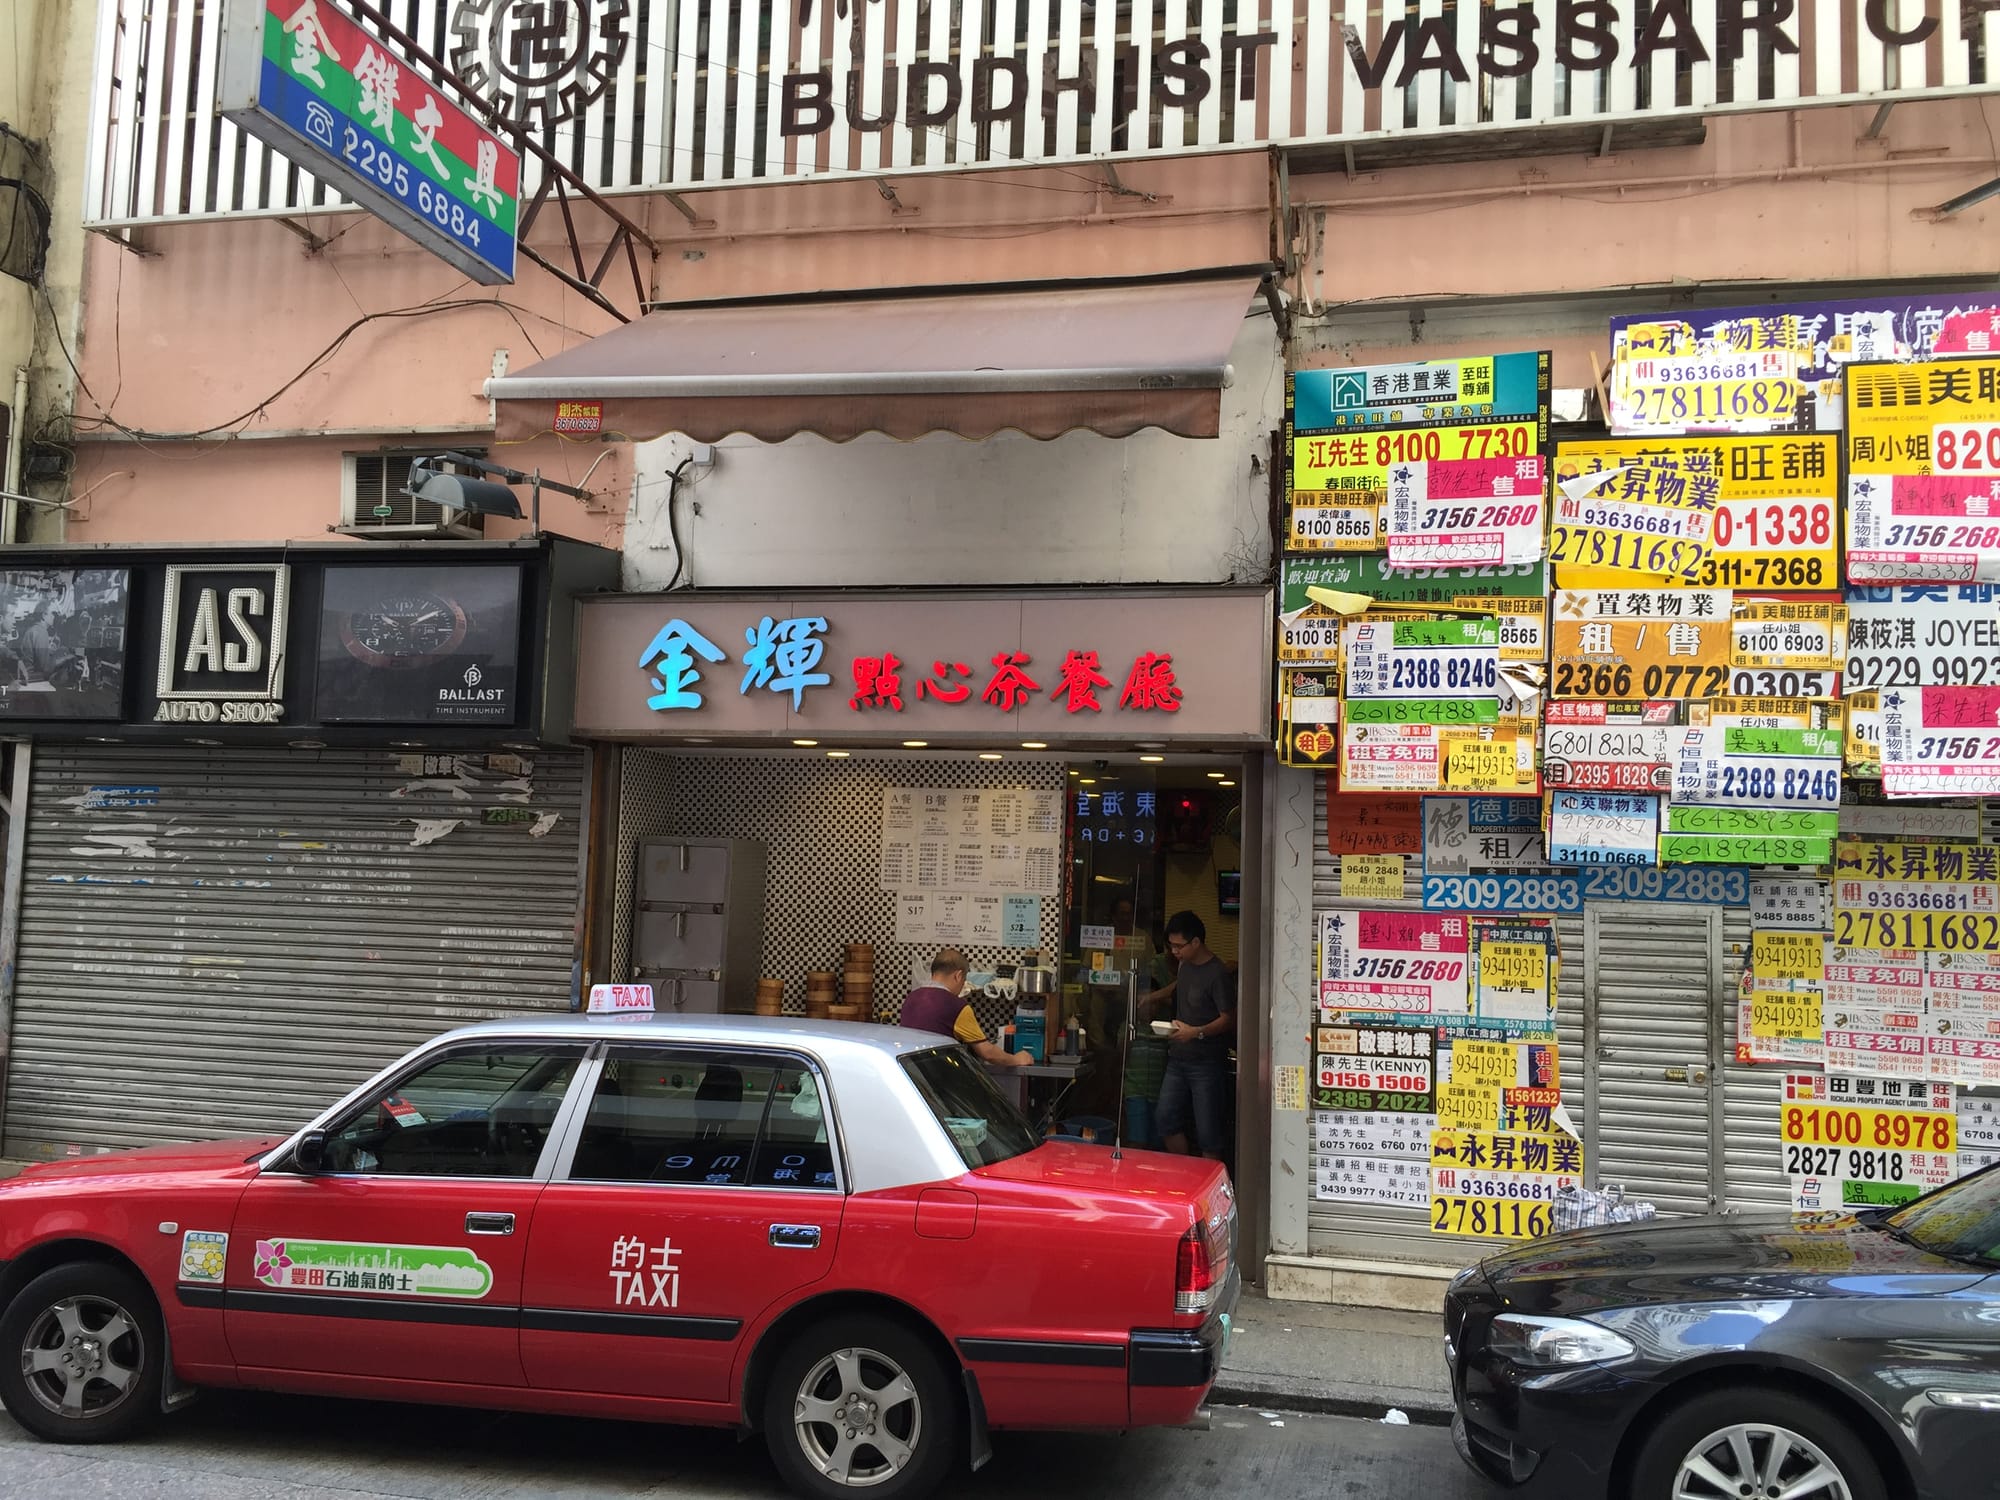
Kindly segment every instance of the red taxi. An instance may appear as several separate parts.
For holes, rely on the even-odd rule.
[[[23,1428],[54,1442],[114,1440],[207,1385],[594,1415],[761,1430],[782,1477],[802,1495],[922,1496],[963,1463],[983,1463],[993,1429],[1136,1428],[1194,1418],[1216,1373],[1236,1293],[1234,1196],[1220,1167],[1206,1161],[1039,1140],[966,1051],[927,1034],[852,1024],[642,1015],[495,1022],[442,1035],[391,1066],[289,1139],[223,1141],[125,1152],[33,1167],[0,1187],[0,1399]]]

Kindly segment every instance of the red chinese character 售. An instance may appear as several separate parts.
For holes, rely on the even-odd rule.
[[[962,703],[970,697],[972,690],[968,682],[952,682],[954,672],[959,678],[970,678],[970,667],[962,662],[948,662],[940,660],[934,662],[934,678],[919,683],[917,693],[919,699],[928,697],[947,704]]]
[[[898,712],[903,711],[904,705],[901,693],[901,661],[891,653],[886,652],[880,657],[858,657],[853,659],[852,668],[855,691],[850,700],[850,708],[857,711],[872,707],[886,707]]]
[[[1066,656],[1060,669],[1060,680],[1050,697],[1064,699],[1065,711],[1072,714],[1082,711],[1102,712],[1095,690],[1110,687],[1110,679],[1102,674],[1098,653],[1094,651],[1080,652],[1071,650]]]
[[[1121,707],[1144,711],[1178,712],[1183,697],[1174,674],[1171,654],[1145,652],[1138,657],[1128,677],[1119,701]]]
[[[1031,660],[1029,653],[1017,652],[1000,652],[992,658],[995,674],[981,695],[982,701],[992,704],[1004,712],[1013,712],[1029,694],[1040,692],[1040,684],[1029,678],[1024,670]]]

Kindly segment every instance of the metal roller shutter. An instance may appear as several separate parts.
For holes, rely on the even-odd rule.
[[[1309,1201],[1308,1246],[1311,1253],[1363,1253],[1457,1265],[1481,1245],[1499,1243],[1433,1235],[1425,1212],[1376,1204]],[[1556,1020],[1564,1102],[1576,1123],[1588,1133],[1585,1086],[1583,916],[1576,914],[1558,917],[1557,929],[1561,957]],[[1421,907],[1421,858],[1406,860],[1404,902],[1343,900],[1338,894],[1339,859],[1328,850],[1326,777],[1319,777],[1315,793],[1314,911],[1362,907]]]
[[[1456,1264],[1464,1261],[1466,1241],[1431,1234],[1429,1214],[1423,1209],[1364,1203],[1323,1201],[1310,1197],[1313,1182],[1317,1181],[1319,1152],[1312,1153],[1312,1177],[1308,1184],[1308,1248],[1310,1253],[1357,1253],[1377,1257]],[[1411,857],[1405,861],[1405,900],[1401,902],[1344,900],[1338,895],[1339,859],[1329,851],[1327,831],[1327,776],[1315,777],[1313,910],[1421,908],[1421,858]]]
[[[1587,1109],[1586,1064],[1585,970],[1583,956],[1584,914],[1560,914],[1556,920],[1561,966],[1557,994],[1556,1025],[1563,1103],[1586,1144],[1586,1165],[1593,1126]]]
[[[1707,1213],[1711,1207],[1714,1150],[1711,1098],[1720,1066],[1719,985],[1721,910],[1656,904],[1588,903],[1584,919],[1586,1005],[1595,1017],[1588,1071],[1591,1101],[1587,1159],[1596,1184],[1623,1183],[1629,1196],[1653,1201],[1662,1213]]]
[[[1722,1206],[1733,1211],[1790,1207],[1791,1198],[1780,1146],[1783,1068],[1770,1065],[1754,1066],[1735,1063],[1739,1009],[1736,998],[1751,942],[1750,912],[1747,907],[1724,908],[1723,990],[1724,1048],[1724,1200]]]
[[[5,1127],[5,1149],[19,1156],[290,1128],[416,1043],[459,1024],[526,1011],[569,1009],[575,981],[586,762],[581,751],[526,753],[527,769],[482,753],[450,756],[414,775],[395,751],[36,747]]]

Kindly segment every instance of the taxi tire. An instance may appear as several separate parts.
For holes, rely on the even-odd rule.
[[[766,1446],[781,1478],[794,1493],[818,1500],[843,1500],[860,1495],[872,1500],[921,1500],[942,1485],[965,1441],[965,1419],[956,1385],[929,1342],[904,1324],[884,1317],[859,1314],[835,1317],[805,1329],[778,1356],[765,1391],[762,1416]],[[848,1348],[874,1349],[897,1363],[916,1389],[921,1422],[915,1456],[901,1474],[864,1487],[835,1483],[819,1472],[803,1451],[794,1418],[794,1402],[809,1371],[829,1354]]]
[[[82,1261],[57,1266],[29,1281],[0,1314],[0,1401],[18,1424],[42,1440],[73,1445],[117,1441],[137,1433],[158,1417],[165,1371],[166,1337],[158,1305],[148,1285],[132,1271],[104,1262]],[[73,1297],[113,1304],[136,1324],[142,1352],[134,1386],[115,1408],[98,1416],[68,1417],[52,1412],[29,1390],[19,1354],[32,1325],[48,1310]]]
[[[1775,1387],[1737,1384],[1709,1391],[1673,1409],[1657,1422],[1643,1440],[1632,1469],[1632,1500],[1670,1500],[1678,1467],[1688,1452],[1707,1435],[1736,1426],[1766,1425],[1787,1429],[1813,1444],[1838,1469],[1852,1500],[1889,1500],[1879,1463],[1853,1429],[1853,1420],[1808,1397]]]

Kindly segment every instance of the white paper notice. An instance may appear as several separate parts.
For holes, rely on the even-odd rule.
[[[974,946],[993,947],[1002,944],[1004,927],[1004,896],[997,893],[972,893],[967,896],[966,936],[964,941]]]
[[[935,929],[930,913],[929,896],[923,893],[906,893],[896,896],[894,940],[902,944],[932,944],[935,940]]]

